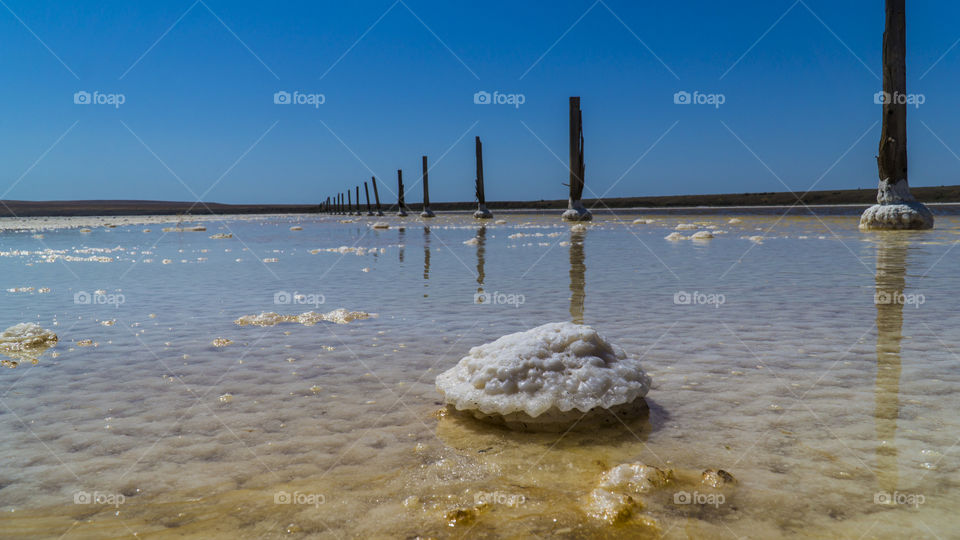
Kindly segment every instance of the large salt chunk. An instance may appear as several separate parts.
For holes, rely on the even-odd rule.
[[[57,335],[51,331],[44,329],[37,324],[36,323],[21,323],[8,328],[0,334],[0,351],[21,351],[34,348],[43,347],[48,347],[54,344],[58,341]]]
[[[620,414],[639,407],[650,386],[650,377],[645,374],[638,360],[627,357],[622,349],[608,342],[593,327],[564,322],[546,324],[527,331],[506,335],[493,342],[473,348],[457,365],[438,376],[436,382],[437,389],[445,395],[447,403],[462,411],[470,411],[478,418],[497,422],[533,424],[558,424],[581,421],[587,413],[605,413],[605,409]]]

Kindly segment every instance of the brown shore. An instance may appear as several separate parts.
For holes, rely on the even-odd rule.
[[[322,208],[320,204],[234,204],[131,200],[24,201],[9,200],[0,202],[0,217],[153,215],[270,214],[319,213]],[[602,200],[584,199],[585,206],[596,209],[641,208],[785,206],[794,205],[800,197],[804,205],[875,205],[876,189],[870,189],[812,191],[805,194],[781,192],[607,198]],[[938,187],[912,187],[911,191],[918,200],[929,203],[960,203],[960,186],[942,186]],[[487,206],[492,210],[545,210],[566,208],[566,199],[532,201],[488,201]],[[471,210],[476,208],[476,202],[431,202],[431,209],[440,211]],[[384,212],[396,211],[396,204],[383,206]],[[419,202],[407,205],[413,210],[421,208]]]

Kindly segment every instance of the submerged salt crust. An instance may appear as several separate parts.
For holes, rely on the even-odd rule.
[[[527,331],[506,335],[493,342],[474,348],[455,366],[437,377],[437,388],[456,409],[513,418],[509,415],[520,414],[518,421],[542,422],[547,423],[576,421],[592,410],[630,404],[648,393],[651,379],[644,372],[638,360],[628,358],[622,349],[609,343],[592,327],[566,322],[545,324]]]

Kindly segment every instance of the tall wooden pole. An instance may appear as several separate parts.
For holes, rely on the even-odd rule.
[[[569,187],[568,210],[564,212],[562,216],[564,220],[575,221],[587,221],[592,219],[592,214],[582,205],[582,197],[585,183],[584,142],[582,128],[582,116],[580,108],[580,97],[569,97]]]
[[[906,102],[899,102],[906,97],[906,70],[905,59],[906,39],[905,16],[905,0],[886,0],[886,25],[883,40],[883,90],[884,94],[881,138],[877,160],[880,180],[895,184],[902,180],[905,187],[908,179],[907,166],[907,127],[906,123],[907,109]]]
[[[398,211],[397,215],[402,217],[407,216],[404,199],[404,188],[402,176],[402,170],[397,170],[398,180]]]
[[[371,180],[373,186],[377,211],[377,216],[382,216],[384,215],[381,209],[381,205],[378,193],[378,190],[376,180],[372,175]]]
[[[476,185],[475,190],[478,203],[478,208],[473,217],[479,219],[488,219],[492,218],[492,214],[487,208],[485,202],[484,181],[483,172],[482,144],[479,136],[475,136],[475,143],[476,169]]]
[[[430,209],[429,195],[428,178],[428,161],[427,156],[423,155],[422,158],[422,165],[423,203],[423,209],[420,218],[430,218],[434,217],[434,213]]]
[[[355,209],[356,211],[356,215],[361,215],[360,208],[359,186],[360,185],[357,185],[355,191],[356,195],[355,202],[356,200],[356,205]]]
[[[877,158],[879,181],[877,200],[878,204],[867,209],[860,218],[860,229],[932,229],[934,221],[932,213],[923,204],[916,201],[910,192],[908,182],[907,149],[906,41],[905,0],[885,0],[885,29],[883,37],[883,77],[881,138]]]
[[[368,217],[373,215],[369,194],[369,190],[366,180],[364,183],[365,195],[367,209],[367,213]]]

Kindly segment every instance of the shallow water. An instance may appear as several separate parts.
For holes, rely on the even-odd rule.
[[[162,232],[170,218],[92,218],[0,221],[0,329],[31,321],[56,332],[61,340],[38,359],[0,370],[0,529],[4,536],[87,538],[137,535],[207,537],[616,537],[951,537],[960,495],[956,452],[960,338],[957,305],[960,217],[939,214],[935,231],[906,233],[860,233],[855,215],[759,216],[706,215],[648,215],[654,223],[632,225],[638,214],[602,215],[583,232],[573,232],[554,215],[500,214],[483,228],[466,215],[443,214],[432,220],[333,216],[268,216],[201,219],[206,232]],[[475,346],[552,320],[588,323],[643,362],[653,381],[647,417],[605,430],[556,434],[515,433],[442,411],[432,380]],[[604,470],[635,460],[678,472],[677,486],[645,496],[633,519],[613,525],[589,517],[581,507]],[[345,324],[238,326],[236,318],[267,312],[291,315],[342,308],[379,315]],[[720,504],[678,504],[675,493],[696,491],[694,480],[706,468],[723,468],[739,480]],[[682,222],[715,227],[713,240],[665,240]],[[390,229],[371,229],[375,220],[390,223]],[[888,493],[898,504],[879,504]],[[215,348],[217,337],[233,343]]]

